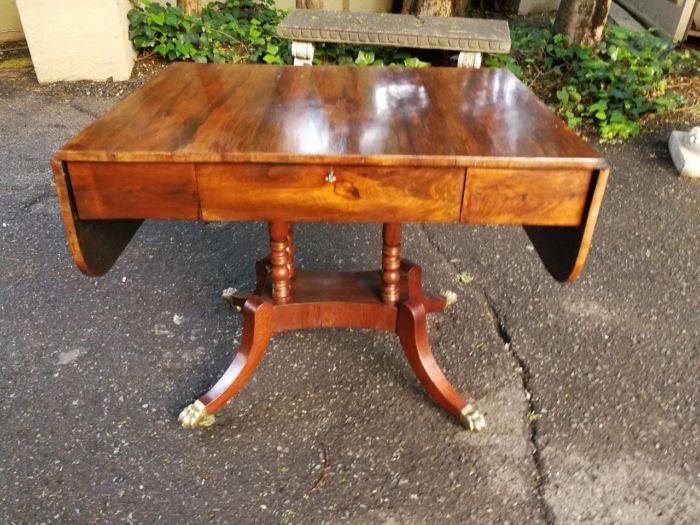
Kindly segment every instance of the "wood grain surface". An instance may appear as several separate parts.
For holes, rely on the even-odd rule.
[[[481,168],[468,169],[461,218],[461,222],[491,224],[577,225],[581,223],[586,203],[592,172],[588,170],[480,169]]]
[[[54,159],[51,163],[60,210],[70,251],[76,265],[85,275],[98,276],[105,274],[112,266],[143,222],[142,220],[84,220],[79,217],[76,207],[70,179],[67,173],[65,164]]]
[[[238,162],[363,164],[416,166],[525,167],[536,166],[598,168],[606,165],[599,154],[560,121],[526,86],[507,70],[450,68],[312,67],[178,63],[171,65],[66,144],[58,154],[58,160],[142,162]]]
[[[57,189],[71,249],[82,271],[96,275],[106,272],[143,219],[266,220],[270,221],[465,222],[525,225],[547,267],[557,279],[571,280],[579,273],[586,256],[607,179],[607,162],[590,146],[570,130],[509,71],[489,69],[433,68],[422,69],[191,64],[179,63],[168,67],[67,143],[54,157]]]
[[[594,173],[589,191],[587,196],[584,214],[585,219],[577,226],[557,226],[553,227],[541,226],[525,226],[525,230],[541,260],[551,275],[559,281],[573,281],[580,275],[587,257],[609,174],[609,170],[602,170]]]
[[[313,166],[252,164],[251,165],[206,163],[196,165],[203,220],[238,220],[247,219],[301,221],[458,222],[464,181],[464,170],[460,168],[415,168],[348,166]]]
[[[200,215],[199,208],[199,198],[193,165],[180,163],[134,163],[98,162],[72,162],[70,166],[70,175],[78,212],[81,219],[111,219],[134,218],[169,219],[198,219]]]

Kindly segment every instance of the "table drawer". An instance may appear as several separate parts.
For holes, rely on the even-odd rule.
[[[470,168],[467,173],[461,222],[474,223],[571,226],[580,224],[583,217],[590,188],[592,173],[586,170],[475,169]]]
[[[99,162],[72,162],[67,166],[78,213],[81,219],[136,219],[140,218],[163,219],[199,219],[199,202],[193,165],[176,163],[121,163]]]
[[[428,168],[301,165],[288,165],[198,164],[196,168],[201,203],[202,217],[206,220],[240,220],[244,219],[306,221],[409,222],[459,222],[464,178],[464,168]]]

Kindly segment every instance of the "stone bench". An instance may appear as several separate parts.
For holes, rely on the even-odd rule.
[[[314,53],[314,42],[327,42],[360,45],[365,44],[387,46],[459,51],[458,67],[480,68],[482,53],[509,53],[511,44],[508,23],[502,20],[494,20],[448,17],[419,17],[411,15],[296,9],[277,26],[278,37],[292,40],[292,52],[295,65],[311,65]]]

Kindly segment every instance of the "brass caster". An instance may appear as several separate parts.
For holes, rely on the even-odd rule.
[[[228,302],[232,302],[238,291],[236,288],[230,287],[225,289],[222,292],[222,298]]]
[[[452,291],[448,290],[449,291],[442,291],[441,294],[445,299],[446,301],[446,306],[451,306],[451,305],[456,303],[458,299],[456,293]]]
[[[226,301],[232,304],[237,312],[243,311],[241,305],[247,300],[250,295],[249,293],[239,291],[238,289],[231,287],[222,290],[222,298]]]
[[[207,413],[205,405],[200,401],[198,400],[183,409],[178,417],[178,421],[184,429],[191,429],[201,427],[208,427],[214,424],[215,420],[215,415]]]
[[[460,413],[460,422],[463,427],[473,432],[478,432],[484,430],[486,427],[486,422],[482,414],[475,409],[472,405],[468,404]]]

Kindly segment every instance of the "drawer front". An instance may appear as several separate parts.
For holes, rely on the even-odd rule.
[[[120,163],[98,162],[72,162],[67,166],[78,213],[81,219],[136,219],[140,218],[161,219],[199,219],[199,202],[194,169],[191,164],[168,163]]]
[[[203,219],[208,220],[241,220],[245,219],[303,221],[404,222],[459,222],[465,169],[455,168],[420,168],[355,166],[283,165],[199,164],[196,168]]]
[[[587,202],[592,173],[585,170],[567,170],[489,169],[470,169],[467,173],[461,222],[472,223],[573,226],[581,223]]]

